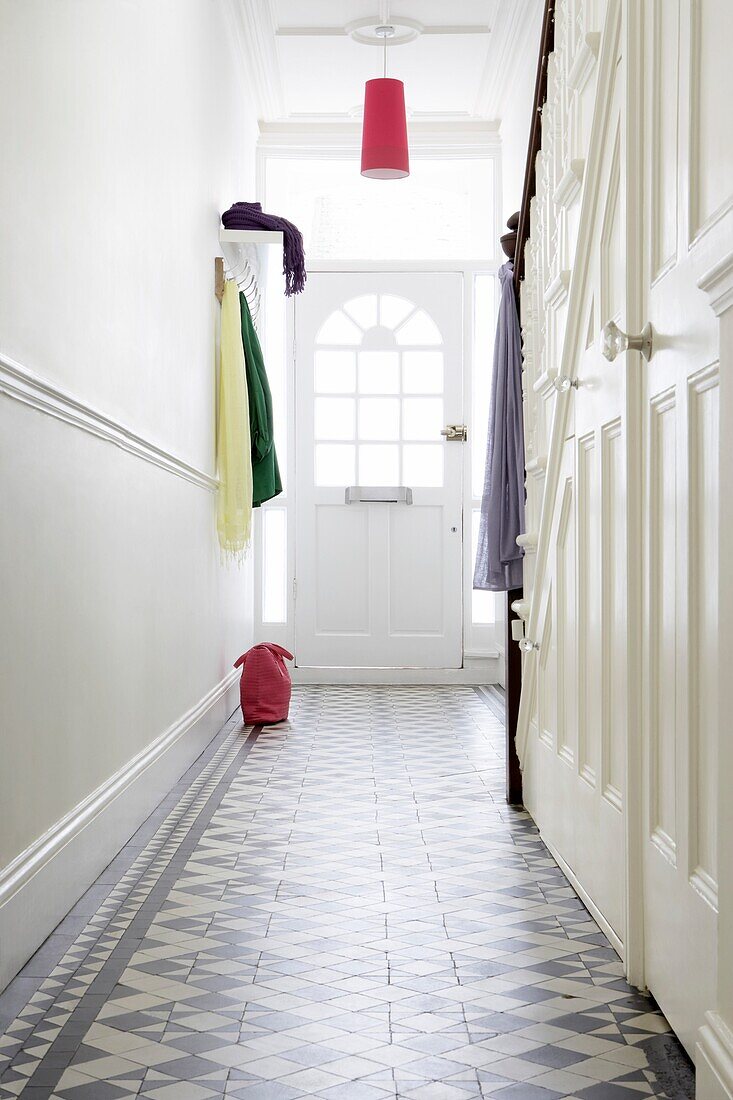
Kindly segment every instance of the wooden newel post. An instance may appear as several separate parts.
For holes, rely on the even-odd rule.
[[[523,805],[522,779],[519,760],[516,750],[516,737],[522,679],[521,654],[518,644],[512,638],[512,621],[519,618],[510,606],[514,601],[522,598],[523,588],[515,588],[507,591],[506,596],[505,678],[506,692],[506,801],[512,805]]]

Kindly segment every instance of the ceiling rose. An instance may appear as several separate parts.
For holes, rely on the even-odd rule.
[[[378,46],[384,46],[384,34],[377,33],[384,28],[385,21],[377,17],[367,17],[347,23],[344,28],[345,32],[355,41],[365,45]],[[418,21],[404,16],[390,15],[388,22],[394,33],[389,36],[389,46],[405,44],[415,40],[423,33],[424,25]]]

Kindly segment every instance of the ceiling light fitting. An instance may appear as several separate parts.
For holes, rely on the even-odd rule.
[[[404,178],[409,175],[409,158],[403,81],[387,77],[387,43],[395,37],[395,26],[389,23],[367,24],[374,27],[373,34],[383,45],[383,77],[366,81],[364,106],[362,140],[361,174],[369,178],[384,179]]]

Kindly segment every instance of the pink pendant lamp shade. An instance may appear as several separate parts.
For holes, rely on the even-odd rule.
[[[403,178],[409,175],[409,158],[403,81],[384,77],[366,81],[362,141],[361,174],[370,178],[385,179]]]

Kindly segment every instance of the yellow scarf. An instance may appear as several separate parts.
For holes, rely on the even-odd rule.
[[[221,353],[217,442],[217,462],[219,483],[217,506],[217,528],[220,545],[225,554],[241,559],[250,543],[252,507],[252,476],[248,394],[242,338],[240,306],[238,289],[234,281],[227,281],[224,287],[221,315]]]

